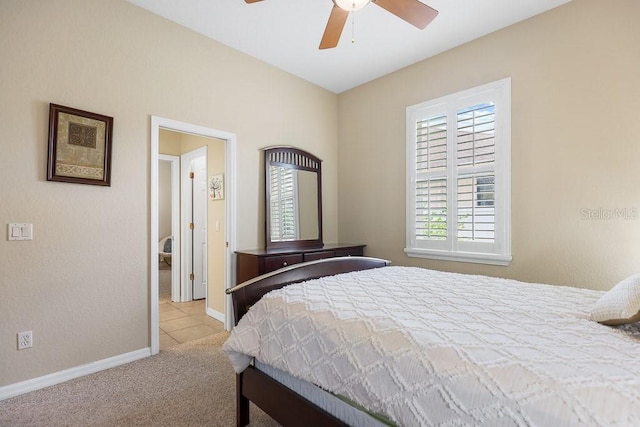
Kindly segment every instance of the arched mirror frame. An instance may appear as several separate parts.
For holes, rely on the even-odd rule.
[[[322,216],[322,189],[321,160],[312,154],[298,148],[282,146],[264,148],[265,172],[265,207],[266,211],[265,220],[265,240],[267,249],[298,249],[323,247]],[[313,239],[306,239],[279,241],[272,241],[271,222],[271,176],[272,166],[289,168],[302,171],[307,171],[316,174],[317,190],[317,238]]]

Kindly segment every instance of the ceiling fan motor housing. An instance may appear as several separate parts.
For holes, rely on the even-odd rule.
[[[361,9],[368,4],[371,0],[333,0],[335,5],[346,11],[356,11]]]

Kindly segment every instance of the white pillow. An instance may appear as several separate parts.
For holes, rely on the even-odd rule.
[[[591,311],[591,319],[600,323],[607,325],[618,325],[636,322],[640,321],[640,274],[635,274],[623,280],[602,296],[596,303]]]

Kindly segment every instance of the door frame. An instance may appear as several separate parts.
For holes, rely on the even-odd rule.
[[[158,156],[159,161],[166,161],[170,163],[171,171],[171,226],[172,248],[172,265],[181,266],[181,250],[175,250],[181,248],[180,215],[180,157],[172,155],[160,154]],[[176,302],[180,301],[181,295],[181,289],[180,268],[172,268],[171,273],[171,300]],[[162,238],[158,235],[158,239]]]
[[[150,183],[150,250],[149,254],[150,264],[150,288],[149,327],[151,354],[155,356],[159,351],[159,301],[158,278],[158,182],[159,132],[161,128],[179,132],[220,139],[225,141],[225,181],[226,221],[225,236],[226,240],[225,261],[226,270],[225,275],[225,288],[231,288],[235,280],[235,260],[233,256],[236,244],[236,135],[228,132],[157,116],[151,116]],[[224,323],[226,331],[232,328],[232,306],[230,297],[225,294],[225,304]]]

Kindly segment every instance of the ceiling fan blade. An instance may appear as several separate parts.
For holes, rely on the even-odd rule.
[[[372,2],[418,28],[423,29],[438,15],[438,11],[417,0],[372,0]]]
[[[245,3],[253,3],[258,2],[263,0],[245,0]]]
[[[349,14],[349,12],[340,8],[334,4],[321,41],[320,44],[319,49],[324,49],[336,47],[340,38],[342,32]]]

